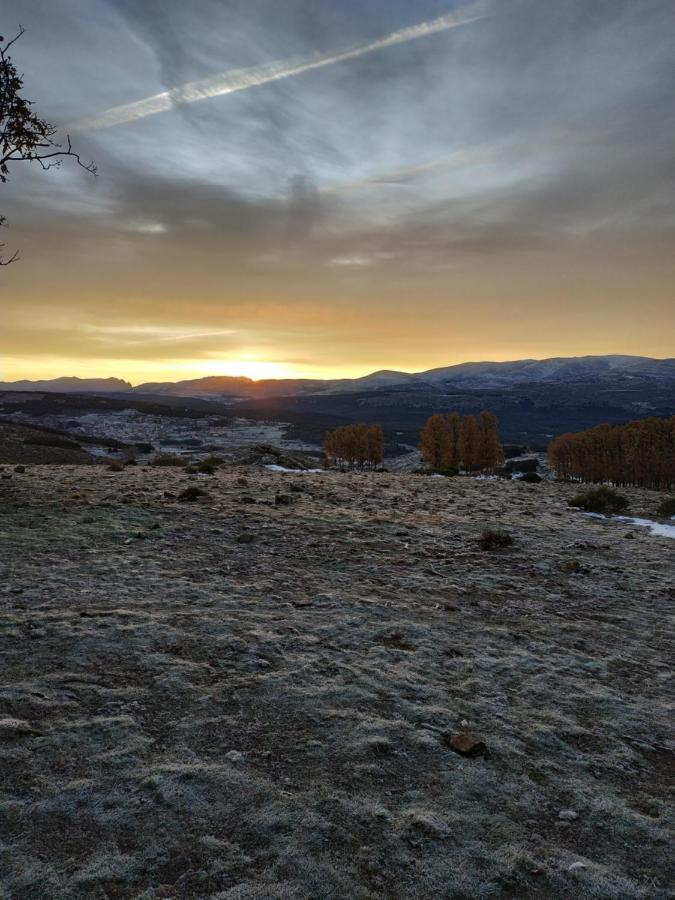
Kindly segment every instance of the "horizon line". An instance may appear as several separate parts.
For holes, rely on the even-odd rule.
[[[538,357],[526,357],[500,360],[488,359],[467,359],[460,362],[412,371],[383,368],[366,370],[363,375],[324,377],[309,375],[293,375],[255,378],[242,374],[215,374],[168,380],[143,381],[135,383],[123,377],[112,375],[96,376],[63,375],[41,378],[20,378],[10,381],[0,379],[0,385],[30,384],[49,383],[59,381],[118,381],[128,385],[133,389],[147,385],[175,384],[183,382],[202,381],[209,379],[224,379],[244,381],[252,383],[294,381],[316,381],[320,382],[341,381],[354,381],[380,374],[390,373],[394,375],[409,376],[416,376],[444,369],[451,369],[469,365],[504,365],[520,363],[536,363],[560,360],[608,359],[617,358],[649,360],[658,362],[675,361],[675,356],[646,356],[642,354],[612,353],[608,354],[588,354],[564,356]]]

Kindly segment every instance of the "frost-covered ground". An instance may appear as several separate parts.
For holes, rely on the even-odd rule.
[[[673,741],[668,714],[674,653],[668,621],[675,595],[674,542],[627,523],[589,518],[566,505],[577,486],[386,474],[303,473],[225,467],[211,478],[169,469],[35,466],[0,481],[0,896],[4,898],[218,898],[230,900],[304,898],[667,898],[671,877]],[[451,749],[445,736],[470,730],[487,744],[488,756],[463,757]],[[516,541],[507,551],[480,551],[476,539],[485,524],[507,529]],[[660,498],[654,493],[628,490],[633,515],[651,519]],[[177,500],[186,485],[208,493],[192,504]]]

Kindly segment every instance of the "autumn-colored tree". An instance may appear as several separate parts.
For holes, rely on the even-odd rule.
[[[448,425],[446,417],[440,414],[435,414],[428,418],[420,437],[419,449],[424,460],[433,468],[439,469],[445,467],[449,454],[449,440]]]
[[[669,489],[675,482],[675,415],[667,419],[654,418],[632,421],[620,426],[599,425],[581,432],[564,434],[550,443],[548,452],[550,464],[560,478],[585,482],[607,482],[618,486],[633,485],[657,489]]]
[[[479,467],[487,471],[493,471],[498,466],[502,465],[504,460],[503,449],[499,438],[497,417],[490,411],[485,410],[480,413],[478,420],[480,431],[480,440],[478,458]]]
[[[367,468],[373,469],[383,462],[384,452],[384,437],[381,426],[362,423],[343,426],[326,433],[323,444],[328,465],[337,465],[340,469]]]
[[[472,415],[466,415],[461,419],[458,446],[460,464],[464,470],[470,471],[481,467],[481,449],[482,437],[480,428],[476,416]]]
[[[445,462],[445,466],[451,468],[459,468],[460,459],[459,454],[459,440],[461,421],[461,417],[457,411],[453,411],[446,416],[447,438],[447,449]]]
[[[498,423],[496,417],[489,411],[482,412],[479,417],[471,415],[461,417],[458,412],[454,411],[446,415],[436,414],[429,417],[421,433],[419,448],[424,459],[432,468],[440,469],[457,468],[461,467],[468,471],[479,470],[491,471],[503,462],[503,450],[498,433]]]

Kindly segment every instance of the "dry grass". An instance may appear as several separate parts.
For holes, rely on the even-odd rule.
[[[102,467],[43,467],[0,481],[0,648],[4,672],[0,692],[0,896],[11,898],[218,898],[222,900],[346,898],[668,898],[672,814],[666,789],[674,767],[667,711],[673,650],[665,620],[673,593],[673,543],[619,523],[589,518],[567,506],[574,489],[546,482],[529,493],[516,483],[390,475],[285,475],[224,467],[208,480],[209,497],[197,504],[176,502],[192,479],[176,467],[108,472]],[[519,552],[484,553],[476,543],[485,520],[515,535]],[[444,736],[465,729],[485,740],[490,755],[465,758],[450,750]],[[658,494],[628,491],[635,514],[657,507]],[[297,479],[305,488],[288,505],[274,503]],[[577,811],[578,819],[559,819],[562,809]]]

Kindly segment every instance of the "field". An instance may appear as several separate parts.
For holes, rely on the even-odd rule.
[[[245,466],[222,468],[212,477],[138,466],[115,472],[91,466],[29,466],[0,481],[0,874],[0,897],[16,900],[87,898],[220,898],[224,900],[406,900],[410,898],[670,898],[674,741],[669,729],[673,647],[667,620],[675,594],[675,542],[622,523],[593,519],[567,507],[574,486],[391,474],[282,474]],[[486,525],[507,530],[514,543],[502,549],[483,550],[477,540]],[[632,514],[653,517],[660,495],[628,489]],[[455,752],[457,734],[477,737],[476,756]],[[190,501],[179,496],[189,486],[205,492]]]

